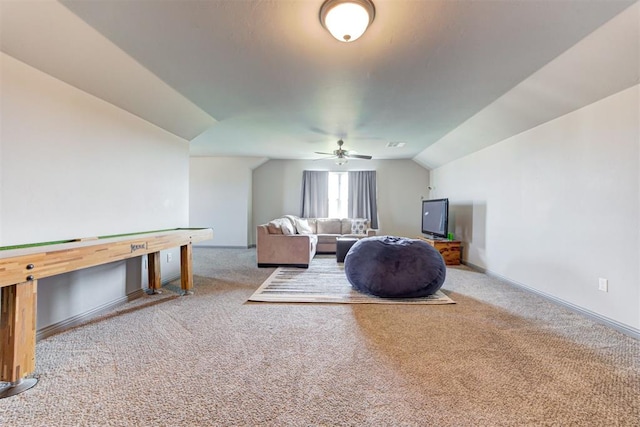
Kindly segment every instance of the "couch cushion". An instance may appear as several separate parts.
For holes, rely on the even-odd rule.
[[[352,219],[348,218],[344,218],[342,219],[341,220],[341,234],[348,234],[352,232]]]
[[[311,230],[311,234],[317,234],[317,223],[316,218],[302,218],[306,220]]]
[[[335,244],[338,237],[342,237],[342,235],[340,234],[318,234],[317,236],[319,245],[320,244],[327,243],[331,244]]]
[[[341,234],[341,220],[336,218],[318,218],[316,221],[317,231],[316,229],[317,234]]]
[[[351,234],[362,235],[366,235],[367,230],[369,227],[368,225],[370,220],[362,218],[357,218],[352,220]]]
[[[353,238],[360,239],[366,237],[367,237],[367,235],[359,234],[343,234],[343,235],[339,237],[349,238]]]

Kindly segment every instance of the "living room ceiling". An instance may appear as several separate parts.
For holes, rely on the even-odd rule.
[[[525,1],[375,0],[376,18],[367,32],[354,43],[338,43],[320,24],[318,16],[323,0],[274,0],[146,1],[80,0],[4,2],[0,1],[2,51],[74,86],[103,99],[190,141],[191,155],[246,156],[288,159],[317,158],[314,151],[332,151],[340,137],[345,140],[345,148],[380,159],[413,158],[428,166],[436,166],[582,106],[638,83],[638,22],[611,45],[616,58],[606,58],[611,66],[601,69],[557,109],[540,100],[541,92],[522,91],[522,85],[598,28],[636,2],[612,0]],[[525,116],[515,118],[517,126],[499,126],[500,117],[491,117],[491,108],[511,94],[521,103],[535,97]],[[464,143],[476,133],[472,118],[485,114],[484,130],[492,126],[492,119],[501,131],[477,143]],[[549,81],[567,71],[553,69],[545,74]],[[388,142],[405,142],[403,148],[386,148]],[[437,147],[431,160],[428,148]],[[592,67],[585,67],[584,74],[589,75]]]

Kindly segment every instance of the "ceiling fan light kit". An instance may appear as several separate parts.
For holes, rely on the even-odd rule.
[[[375,16],[375,7],[371,0],[326,0],[323,4],[320,10],[320,20],[323,26],[331,33],[333,37],[342,42],[352,42],[358,39],[366,30],[373,21]]]
[[[338,165],[342,165],[347,163],[349,158],[365,159],[368,160],[372,159],[372,156],[368,155],[359,155],[349,151],[342,148],[344,141],[341,139],[337,141],[338,149],[333,151],[332,153],[320,152],[315,152],[316,154],[327,155],[332,156],[329,158],[336,158],[335,163]]]

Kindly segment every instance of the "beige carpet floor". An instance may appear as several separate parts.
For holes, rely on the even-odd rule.
[[[10,426],[638,426],[640,417],[640,342],[526,292],[466,268],[450,268],[443,288],[457,303],[448,305],[302,304],[275,304],[247,303],[247,299],[274,270],[255,268],[255,250],[195,249],[195,295],[146,304],[154,299],[151,295],[98,320],[40,341],[37,345],[37,387],[17,396],[0,400],[0,426]]]

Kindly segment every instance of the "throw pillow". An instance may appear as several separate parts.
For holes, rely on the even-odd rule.
[[[307,220],[301,219],[299,217],[296,221],[296,230],[298,234],[313,234],[312,230]]]
[[[295,228],[288,219],[284,218],[278,218],[269,222],[267,226],[270,234],[280,234],[289,235],[296,234]]]
[[[352,223],[351,234],[361,235],[365,235],[368,227],[368,219],[361,218],[357,218],[352,220]]]
[[[294,215],[283,215],[282,219],[283,218],[289,220],[294,227],[295,227],[296,223],[296,221],[300,218]]]
[[[285,234],[296,234],[296,222],[298,219],[298,217],[294,215],[284,215],[282,218],[283,225],[282,226],[282,233]]]
[[[291,235],[296,234],[296,230],[293,224],[289,218],[280,218],[278,221],[280,222],[280,226],[282,230],[282,234],[287,235]]]
[[[305,218],[305,220],[308,224],[311,230],[311,234],[317,234],[317,219],[315,218]]]

